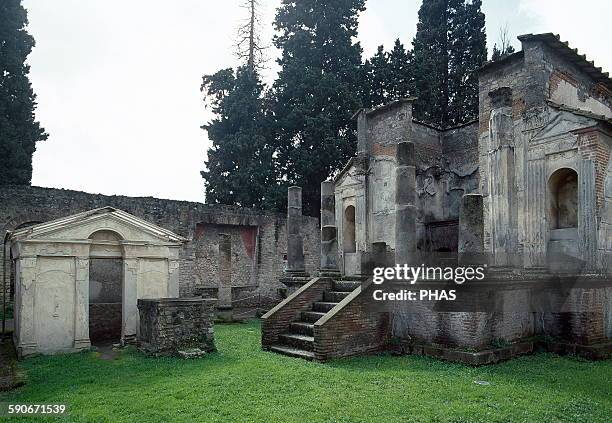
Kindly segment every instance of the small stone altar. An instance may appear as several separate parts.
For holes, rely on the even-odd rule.
[[[138,337],[138,348],[146,354],[157,356],[177,355],[183,357],[196,357],[215,350],[214,339],[214,329],[213,324],[216,299],[206,299],[198,298],[178,298],[144,299],[138,300],[138,307],[140,315],[140,329]]]

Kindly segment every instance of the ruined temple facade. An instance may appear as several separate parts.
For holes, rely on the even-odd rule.
[[[522,50],[496,62],[489,63],[479,70],[479,120],[452,128],[438,128],[413,119],[413,99],[402,99],[374,109],[358,111],[355,116],[358,135],[357,153],[331,181],[323,182],[321,192],[321,274],[263,316],[262,347],[292,356],[324,361],[332,358],[398,348],[400,352],[429,355],[472,364],[487,364],[541,348],[593,358],[612,356],[612,129],[612,79],[553,34],[521,35]],[[482,284],[468,284],[467,299],[456,308],[410,301],[390,301],[379,307],[373,299],[372,267],[409,264],[417,267],[430,260],[453,265],[477,264],[487,267],[487,277]],[[433,280],[427,288],[451,289],[440,280]]]
[[[465,194],[482,196],[483,245],[479,248],[493,257],[493,265],[529,269],[563,270],[564,263],[556,258],[569,256],[585,262],[590,270],[605,269],[612,247],[612,163],[610,156],[612,129],[612,79],[552,34],[521,35],[522,50],[500,61],[484,65],[479,74],[479,120],[455,128],[439,129],[412,119],[412,99],[401,100],[372,110],[361,110],[356,115],[358,131],[358,153],[334,179],[337,229],[340,265],[345,274],[359,274],[362,254],[371,251],[373,243],[384,242],[392,252],[396,249],[396,193],[406,189],[415,189],[414,217],[416,250],[422,252],[457,251],[461,249],[459,225],[461,205]],[[396,186],[397,144],[411,142],[414,150],[415,187]],[[465,229],[470,232],[482,230],[477,227]]]

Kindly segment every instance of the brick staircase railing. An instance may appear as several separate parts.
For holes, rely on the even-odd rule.
[[[262,329],[262,345],[264,349],[291,356],[320,361],[325,361],[335,358],[371,353],[382,350],[387,345],[389,334],[389,317],[387,313],[376,313],[369,306],[371,298],[368,288],[371,284],[355,280],[334,280],[330,278],[315,278],[264,315]]]

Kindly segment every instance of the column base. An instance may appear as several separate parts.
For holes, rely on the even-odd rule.
[[[91,345],[90,339],[86,338],[88,339],[77,339],[75,340],[73,345],[75,349],[82,350],[88,349],[92,346]]]
[[[133,335],[124,335],[121,340],[120,342],[122,347],[123,346],[132,345],[136,345],[137,343],[137,337],[134,333]]]

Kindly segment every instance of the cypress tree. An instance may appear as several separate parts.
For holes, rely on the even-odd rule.
[[[451,48],[449,54],[449,99],[448,116],[446,126],[462,124],[478,118],[478,70],[487,60],[485,24],[485,17],[481,10],[482,0],[473,0],[469,3],[462,0],[450,0],[449,4],[451,12],[450,28],[449,35]]]
[[[481,11],[481,0],[432,0],[424,1],[419,11],[419,19],[416,36],[413,42],[413,60],[414,92],[418,97],[414,109],[415,117],[420,120],[444,127],[469,121],[477,117],[478,99],[477,70],[486,60],[485,16]]]
[[[365,62],[364,66],[366,78],[364,84],[364,92],[365,94],[363,103],[365,107],[375,107],[397,99],[407,97],[411,90],[412,81],[410,64],[411,58],[411,52],[406,50],[398,38],[390,52],[384,51],[384,46],[379,46],[376,54]]]
[[[419,120],[442,126],[447,120],[448,90],[448,41],[447,0],[431,0],[423,2],[418,14],[419,20],[417,26],[417,31],[413,43],[413,59],[414,93],[418,98],[414,106],[414,117]]]
[[[412,82],[411,67],[410,69],[412,52],[405,49],[402,43],[397,39],[392,50],[388,55],[388,59],[389,77],[387,91],[389,100],[396,100],[402,98],[408,97],[410,94]]]
[[[369,102],[365,105],[368,107],[375,107],[383,104],[387,102],[389,97],[388,86],[391,78],[388,54],[384,50],[384,46],[382,45],[378,47],[377,53],[369,60],[369,69],[367,81],[367,89],[370,93]]]
[[[296,184],[303,188],[304,214],[318,216],[320,207],[320,183],[342,167],[355,150],[356,138],[352,114],[361,107],[360,94],[362,78],[360,45],[352,40],[357,36],[358,12],[365,10],[364,0],[338,0],[334,1],[306,0],[299,1],[283,0],[277,12],[274,25],[279,34],[275,37],[274,44],[283,52],[278,62],[281,68],[273,89],[273,111],[277,127],[277,145],[279,149],[279,161],[284,166],[282,179],[288,184]]]
[[[48,136],[40,125],[35,119],[34,112],[36,105],[36,97],[31,86],[28,75],[30,68],[25,61],[35,44],[33,37],[25,30],[28,23],[26,10],[21,6],[21,0],[1,0],[0,5],[0,185],[14,184],[23,185],[30,185],[32,175],[32,157],[36,147],[36,142],[46,140]]]
[[[266,209],[276,207],[275,199],[276,176],[273,157],[274,148],[268,141],[270,137],[265,101],[263,94],[264,87],[255,71],[247,65],[236,70],[226,69],[204,77],[202,87],[216,117],[202,128],[208,131],[209,138],[212,142],[206,163],[206,170],[201,172],[205,182],[207,203],[216,203]]]

